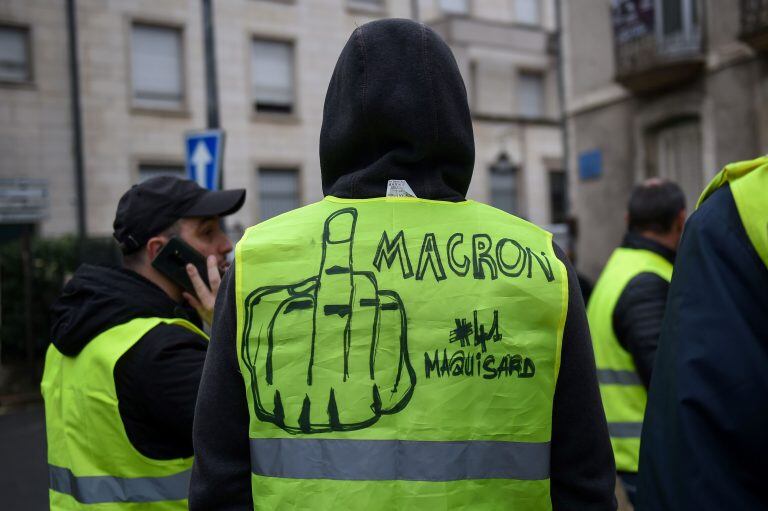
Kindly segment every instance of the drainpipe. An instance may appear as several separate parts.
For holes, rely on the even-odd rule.
[[[70,75],[70,88],[73,142],[73,153],[75,177],[77,208],[77,235],[78,241],[81,246],[87,233],[86,216],[86,204],[83,149],[80,86],[78,55],[78,44],[76,10],[76,0],[67,0],[66,7],[68,38],[68,47]]]
[[[212,0],[202,0],[202,14],[205,68],[206,98],[207,124],[208,129],[220,129],[220,117],[219,112],[216,62],[215,49],[214,26],[214,16]],[[219,189],[223,189],[223,179],[224,167],[222,163],[219,169],[218,181],[217,185]]]
[[[568,129],[568,119],[566,109],[565,74],[565,65],[563,53],[566,44],[563,31],[563,9],[562,4],[563,0],[555,0],[556,16],[556,29],[558,41],[557,48],[558,76],[558,92],[561,114],[560,122],[561,126],[561,133],[563,149],[563,169],[566,173],[566,183],[570,183],[571,173],[569,172],[570,158],[569,138]],[[570,186],[567,194],[566,192],[566,211],[571,215],[570,192]]]

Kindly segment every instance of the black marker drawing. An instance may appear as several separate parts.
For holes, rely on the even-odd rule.
[[[408,357],[406,312],[401,298],[395,291],[378,289],[376,277],[371,271],[354,271],[353,250],[357,212],[354,207],[333,212],[325,221],[322,237],[322,256],[318,273],[293,284],[260,287],[249,294],[245,302],[245,327],[243,332],[241,357],[251,373],[251,389],[256,416],[291,433],[313,433],[354,430],[369,427],[383,415],[397,413],[406,407],[414,391],[417,377]]]
[[[474,336],[474,345],[481,347],[482,354],[487,351],[486,343],[489,339],[496,343],[502,339],[502,335],[499,330],[499,314],[497,310],[493,310],[493,321],[487,333],[486,330],[486,325],[478,321],[478,312],[476,309],[473,313],[473,320],[471,324],[465,318],[457,318],[454,320],[455,328],[450,331],[449,338],[449,343],[459,342],[462,348],[470,345],[470,337]]]

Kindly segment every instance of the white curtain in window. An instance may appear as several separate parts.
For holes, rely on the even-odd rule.
[[[133,26],[132,39],[132,73],[134,98],[145,104],[152,106],[178,106],[182,99],[181,37],[179,29],[138,24]]]
[[[517,85],[519,114],[526,117],[540,117],[544,115],[544,79],[542,74],[533,72],[521,72],[518,76],[518,81]]]
[[[27,45],[26,30],[14,27],[0,27],[0,79],[18,81],[22,81],[28,78]]]
[[[517,22],[529,24],[540,24],[541,20],[540,5],[540,0],[515,0],[515,17]]]
[[[290,43],[271,41],[253,40],[251,74],[253,97],[257,103],[262,103],[282,105],[290,105],[293,101],[293,48]]]
[[[440,0],[440,7],[444,12],[455,13],[460,13],[464,14],[468,12],[468,0]]]
[[[265,220],[296,208],[299,206],[298,172],[294,169],[259,169],[259,193],[260,219]]]

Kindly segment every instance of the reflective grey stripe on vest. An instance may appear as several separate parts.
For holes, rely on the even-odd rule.
[[[597,371],[598,383],[603,384],[632,385],[643,385],[643,384],[639,376],[636,372],[629,370],[598,369]]]
[[[191,470],[164,477],[125,478],[107,476],[93,476],[77,477],[67,468],[49,465],[49,485],[51,490],[70,495],[79,502],[86,504],[116,502],[149,502],[179,500],[187,499]]]
[[[609,436],[616,438],[641,438],[642,422],[609,422],[608,424]]]
[[[443,481],[482,479],[545,480],[549,478],[550,443],[531,443],[488,441],[429,441],[306,439],[250,439],[252,472],[257,475],[282,478],[380,481],[384,480]]]

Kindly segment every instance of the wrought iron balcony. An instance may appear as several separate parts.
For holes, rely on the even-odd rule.
[[[740,38],[755,49],[759,51],[768,51],[768,0],[741,0],[741,33]]]
[[[705,61],[705,50],[699,22],[698,7],[697,0],[662,0],[641,11],[636,6],[627,11],[620,11],[622,5],[630,4],[637,6],[636,2],[619,2],[619,6],[613,10],[614,24],[614,39],[616,59],[616,81],[638,95],[673,87],[690,80],[702,71]]]

